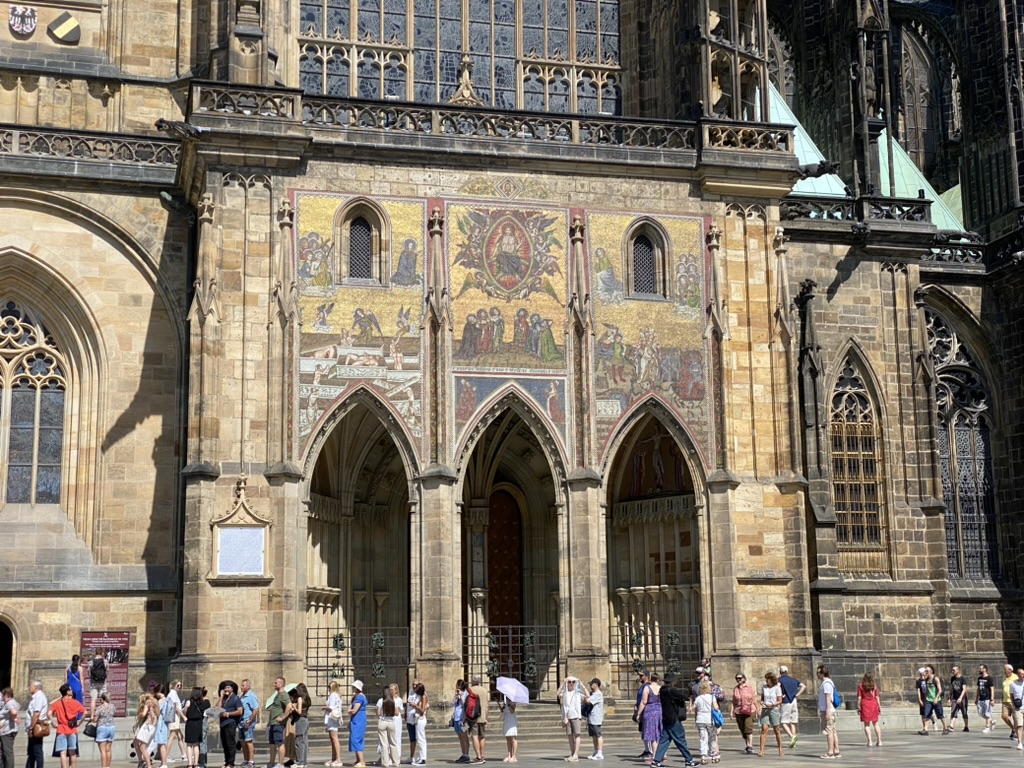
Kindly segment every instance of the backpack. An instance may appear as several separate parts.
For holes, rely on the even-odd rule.
[[[90,665],[90,677],[92,681],[99,683],[105,682],[107,675],[107,669],[103,659],[96,659],[94,658]]]
[[[169,724],[175,722],[177,719],[176,709],[172,702],[166,697],[161,704],[161,713],[164,722]]]
[[[833,686],[832,703],[834,709],[840,709],[842,705],[842,698],[840,693],[836,687],[833,682]]]
[[[471,688],[468,693],[465,710],[465,716],[467,720],[477,720],[481,714],[481,703],[479,697]]]

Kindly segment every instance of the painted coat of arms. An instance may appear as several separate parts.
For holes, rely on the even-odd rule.
[[[556,217],[537,211],[471,210],[456,221],[463,238],[453,261],[468,270],[456,298],[474,288],[493,298],[508,301],[527,299],[533,293],[545,293],[561,303],[552,278],[562,274],[557,253],[562,245],[555,233]]]
[[[30,6],[20,5],[11,5],[9,8],[9,27],[15,33],[21,35],[31,35],[35,30],[37,26],[38,16],[36,8]]]

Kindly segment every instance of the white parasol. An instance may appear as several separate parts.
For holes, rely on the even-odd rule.
[[[504,695],[511,701],[518,704],[529,704],[529,691],[527,687],[515,678],[507,677],[498,677],[496,683],[497,690]]]

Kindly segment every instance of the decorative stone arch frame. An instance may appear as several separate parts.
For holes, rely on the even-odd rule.
[[[63,460],[61,506],[85,544],[95,552],[102,539],[97,513],[101,498],[101,436],[106,433],[107,394],[106,379],[119,363],[119,345],[115,336],[116,321],[109,316],[102,300],[82,281],[74,282],[67,277],[78,273],[77,262],[17,233],[0,234],[0,286],[5,286],[5,295],[23,295],[45,322],[70,362],[68,375],[69,391],[65,407],[65,456]],[[184,305],[173,301],[174,293],[156,259],[139,240],[103,213],[76,200],[46,191],[14,186],[0,188],[0,204],[31,209],[69,221],[92,234],[122,256],[151,287],[155,299],[167,313],[174,341],[173,351],[179,371],[184,364],[187,328]],[[180,498],[173,506],[177,520],[182,514]]]
[[[929,391],[929,416],[936,430],[948,429],[939,416],[936,397],[937,372],[933,369],[927,335],[925,311],[930,310],[939,316],[965,343],[976,365],[984,378],[988,396],[986,421],[989,431],[991,451],[990,461],[993,474],[992,500],[995,511],[995,537],[1000,568],[1011,568],[1012,559],[1006,549],[1006,538],[999,500],[1000,482],[1012,482],[1012,478],[996,470],[1008,460],[1005,452],[1006,436],[1003,405],[996,382],[1005,381],[996,348],[989,334],[972,311],[954,294],[942,286],[926,284],[919,287],[916,297],[920,315],[922,363],[928,367],[932,382]],[[943,491],[939,463],[935,462],[936,496]],[[932,436],[938,438],[938,430]],[[965,580],[976,578],[963,576]],[[949,510],[948,501],[944,509]]]
[[[882,479],[884,509],[881,516],[881,521],[885,531],[885,541],[882,549],[885,557],[884,567],[880,572],[891,578],[896,579],[896,554],[893,539],[895,501],[893,459],[897,452],[893,444],[892,430],[888,429],[889,415],[883,388],[875,373],[877,369],[870,356],[856,337],[850,337],[840,347],[837,353],[826,367],[822,392],[827,399],[821,406],[829,432],[829,437],[824,441],[826,465],[829,469],[829,494],[833,510],[835,509],[831,428],[831,401],[847,359],[851,357],[864,378],[863,382],[878,418],[878,431],[882,451],[881,462],[884,475]],[[838,549],[838,536],[836,543]]]
[[[34,647],[37,640],[41,640],[35,628],[41,626],[37,620],[29,620],[16,608],[8,603],[0,613],[0,622],[8,628],[12,635],[11,674],[11,687],[17,692],[26,688],[30,678],[38,676],[21,650]]]
[[[641,216],[631,222],[624,232],[620,249],[622,270],[627,298],[646,300],[671,300],[673,297],[671,293],[673,253],[671,237],[661,223],[649,216]],[[635,288],[635,277],[634,249],[636,240],[641,236],[646,237],[651,243],[653,251],[655,293],[638,293]]]
[[[334,430],[357,406],[362,405],[378,418],[397,447],[408,485],[410,500],[416,499],[416,479],[420,472],[419,462],[413,438],[407,432],[400,414],[383,398],[365,384],[361,384],[345,395],[327,411],[316,426],[306,446],[302,460],[303,476],[303,498],[309,499],[313,471],[326,441]]]
[[[545,417],[532,404],[532,398],[511,382],[493,394],[478,410],[471,425],[464,430],[462,440],[455,452],[455,472],[457,479],[453,497],[461,500],[466,478],[469,460],[487,428],[507,410],[512,410],[527,424],[541,448],[551,471],[555,493],[555,505],[562,506],[565,502],[565,487],[568,476],[568,461],[562,445],[555,436],[556,432]]]
[[[392,229],[390,219],[385,210],[373,200],[365,197],[358,197],[344,203],[335,214],[332,227],[334,236],[336,265],[334,271],[335,279],[337,283],[370,287],[388,287],[392,273],[392,259],[391,250]],[[372,233],[371,256],[371,279],[350,278],[350,226],[357,218],[363,218],[369,224]]]

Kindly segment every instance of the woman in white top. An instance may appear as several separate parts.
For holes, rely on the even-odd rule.
[[[499,702],[499,708],[502,714],[502,725],[507,747],[507,755],[502,762],[517,762],[518,742],[517,737],[518,733],[517,726],[516,704],[507,697],[503,697]]]
[[[710,756],[711,763],[718,763],[720,759],[718,747],[717,729],[713,722],[713,711],[719,709],[717,700],[712,693],[710,681],[705,677],[701,682],[698,689],[698,694],[694,701],[692,708],[695,714],[695,721],[698,729],[700,741],[701,765],[705,764]]]
[[[332,680],[329,685],[329,694],[323,708],[325,725],[331,742],[331,759],[324,764],[333,768],[342,765],[341,747],[339,737],[339,730],[342,724],[343,714],[343,704],[340,696],[341,682],[337,680]]]
[[[759,720],[761,725],[759,756],[764,755],[767,732],[769,727],[773,728],[775,735],[779,756],[783,755],[781,735],[781,715],[782,691],[774,672],[768,672],[765,676],[765,684],[762,688],[762,706]]]
[[[393,718],[395,725],[395,736],[397,755],[401,760],[403,722],[405,709],[403,701],[399,694],[399,688],[396,683],[392,683],[388,686],[387,693],[388,691],[394,704],[395,714]],[[384,717],[382,707],[383,707],[384,695],[377,702],[377,710],[378,718]]]

